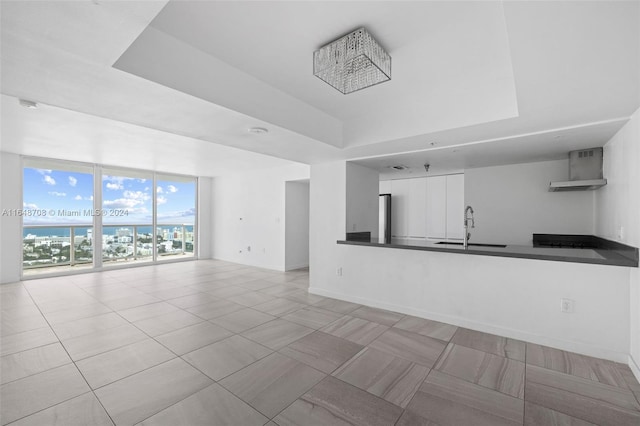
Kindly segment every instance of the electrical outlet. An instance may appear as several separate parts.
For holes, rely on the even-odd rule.
[[[249,245],[247,248],[248,253],[249,252],[251,251],[251,247]]]
[[[338,267],[336,272],[337,274],[337,276],[342,276],[342,267]]]
[[[566,313],[574,313],[575,311],[575,301],[571,299],[567,299],[563,298],[562,300],[561,298],[561,312]]]
[[[355,222],[352,226],[352,231],[354,231],[355,233],[356,229],[356,225]]]

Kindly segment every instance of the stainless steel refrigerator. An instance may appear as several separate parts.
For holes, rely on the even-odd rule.
[[[391,194],[379,194],[379,228],[378,233],[379,239],[385,243],[391,243]]]

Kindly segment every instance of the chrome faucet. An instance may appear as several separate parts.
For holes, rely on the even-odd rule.
[[[468,247],[468,241],[470,237],[470,232],[468,231],[469,227],[469,220],[471,224],[470,228],[475,228],[475,222],[473,214],[474,214],[473,208],[469,205],[465,207],[464,216],[464,241],[463,245],[465,249]],[[469,216],[470,213],[470,218]]]

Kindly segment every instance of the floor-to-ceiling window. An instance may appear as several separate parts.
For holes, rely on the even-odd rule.
[[[25,160],[23,171],[23,269],[25,276],[53,270],[89,268],[93,265],[94,244],[93,225],[93,203],[94,197],[93,178],[93,166],[74,163],[33,160]]]
[[[156,188],[157,222],[156,230],[158,259],[170,259],[176,256],[194,256],[194,229],[196,214],[196,178],[165,175],[157,175]]]
[[[194,258],[196,253],[197,181],[195,177],[155,173],[151,171],[135,170],[41,159],[25,158],[23,172],[23,276],[82,268],[88,269],[160,261]]]
[[[102,168],[102,203],[101,207],[102,229],[102,259],[103,265],[125,262],[147,262],[153,260],[153,217],[154,213],[153,194],[153,172],[148,172]]]

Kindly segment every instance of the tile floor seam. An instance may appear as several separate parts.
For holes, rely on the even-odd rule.
[[[134,424],[133,426],[140,424],[154,416],[161,413],[166,410],[180,403],[205,389],[206,389],[214,384],[218,383],[214,381],[215,382],[211,384],[204,388],[199,390],[172,404],[164,408],[157,412],[152,414],[145,418],[135,423]],[[6,425],[9,426],[11,425]]]
[[[252,363],[251,365],[263,360],[263,359],[276,353],[287,358],[292,361],[301,364],[318,372],[325,376],[317,383],[297,397],[288,405],[285,409],[296,402],[300,397],[309,392],[323,380],[329,375],[313,367],[280,353],[277,351],[273,351],[272,353]],[[223,379],[219,381],[215,383],[217,383],[226,390],[244,402],[252,408],[260,413],[271,421],[281,413],[284,409],[277,413],[272,417],[270,417],[261,411],[256,407],[249,402],[244,399],[239,395],[235,394],[232,390],[226,387],[221,383]],[[247,366],[227,376],[228,377],[241,371],[251,366],[247,364]]]
[[[613,391],[618,390],[626,393],[635,396],[631,390],[607,384],[592,380],[598,386],[602,386],[609,389]],[[547,368],[533,365],[534,367],[545,370],[551,372],[555,374],[566,376],[583,380],[590,380],[582,377],[573,375],[566,373],[561,372]],[[551,388],[567,392],[567,390],[559,387],[544,383],[532,382],[534,383]],[[640,409],[636,410],[636,411],[640,412]],[[575,392],[568,391],[568,392],[575,393]]]
[[[180,358],[209,378],[221,386],[220,382],[232,375],[260,361],[274,353],[278,352],[273,350],[259,344],[259,343],[251,341],[253,343],[255,343],[272,352],[266,355],[265,356],[250,363],[235,371],[230,373],[223,377],[217,380],[211,377],[206,373],[186,359],[183,358],[183,357],[192,353],[200,349],[198,349],[178,357]],[[217,342],[212,343],[211,345],[220,342],[234,336],[230,336],[224,339]],[[238,334],[235,335],[239,336]]]
[[[115,383],[123,379],[148,370],[149,369],[173,360],[176,358],[180,358],[182,362],[187,364],[200,374],[201,374],[209,380],[210,380],[214,383],[218,383],[223,389],[242,401],[253,409],[261,413],[260,410],[258,410],[252,405],[245,401],[237,395],[236,395],[228,389],[219,384],[219,382],[236,373],[231,373],[217,381],[211,378],[206,374],[194,365],[188,362],[185,358],[185,356],[195,351],[197,351],[207,346],[212,345],[219,342],[231,337],[238,336],[245,338],[252,342],[252,344],[255,344],[267,350],[272,351],[271,354],[276,353],[287,358],[292,359],[281,352],[285,348],[306,337],[308,334],[290,342],[286,345],[279,349],[275,351],[259,342],[253,340],[242,335],[245,332],[261,326],[262,325],[280,319],[287,322],[295,324],[305,326],[283,318],[284,316],[295,313],[301,311],[310,307],[315,307],[321,309],[326,309],[319,306],[314,306],[323,302],[322,300],[313,304],[294,299],[289,299],[288,296],[290,293],[285,289],[283,294],[278,296],[274,296],[270,294],[266,293],[265,294],[276,299],[284,299],[289,300],[292,302],[298,303],[305,306],[303,306],[297,309],[284,315],[278,316],[274,319],[265,323],[255,326],[249,329],[243,331],[239,333],[227,329],[223,326],[218,326],[225,330],[228,330],[230,334],[226,337],[213,342],[198,348],[194,349],[187,353],[182,355],[179,355],[161,343],[153,337],[148,334],[143,330],[139,328],[132,322],[123,317],[119,312],[112,309],[107,305],[101,302],[93,296],[90,292],[86,291],[87,286],[83,287],[79,286],[83,284],[72,282],[74,287],[83,290],[83,294],[86,294],[94,300],[96,300],[96,303],[107,307],[109,312],[115,313],[117,315],[126,322],[126,324],[132,325],[150,340],[165,347],[170,353],[174,355],[170,360],[164,361],[156,366],[148,367],[136,372],[121,378],[111,383]],[[59,338],[58,332],[57,334],[44,314],[43,314],[39,304],[35,302],[32,292],[21,282],[19,288],[25,290],[29,296],[31,301],[45,320],[48,325],[49,332],[52,332],[56,339],[58,339],[57,342],[51,342],[41,345],[35,346],[31,348],[18,351],[11,354],[5,354],[8,356],[14,354],[18,354],[30,350],[43,347],[57,343],[61,345],[67,355],[71,360],[74,366],[79,372],[81,376],[88,386],[88,382],[80,370],[77,365],[77,361],[72,359],[69,354],[67,349]],[[516,359],[509,358],[505,356],[491,353],[463,344],[461,346],[489,354],[512,360],[518,362],[522,362],[525,366],[524,370],[523,381],[523,389],[522,398],[516,398],[521,400],[523,405],[522,420],[523,424],[527,417],[526,413],[526,409],[525,402],[527,400],[526,387],[528,383],[527,367],[529,367],[530,354],[527,347],[524,352],[524,360],[520,361]],[[272,417],[264,416],[271,420],[271,421],[287,409],[305,394],[310,391],[314,388],[327,377],[333,377],[341,382],[348,384],[346,385],[351,385],[347,382],[343,382],[345,381],[332,376],[335,372],[351,360],[354,357],[350,357],[349,359],[342,363],[334,369],[328,374],[319,370],[318,369],[300,361],[293,359],[293,360],[326,376],[323,379],[301,395],[297,397],[294,401],[277,413]],[[630,400],[636,401],[640,406],[640,394],[633,393],[633,389],[629,381],[631,378],[628,379],[624,374],[622,383],[626,385],[626,387],[622,386],[618,386],[608,385],[607,383],[603,383],[598,380],[590,380],[594,382],[594,383],[608,387],[617,389],[623,391],[631,392],[634,397]],[[445,343],[445,346],[438,356],[433,365],[437,365],[441,360],[444,355],[447,346],[454,338],[455,334],[459,332],[460,328],[457,329],[452,337],[452,338],[447,341],[438,339],[435,339]],[[165,299],[161,299],[157,302],[153,302],[147,303],[131,308],[126,309],[132,309],[141,306],[145,306],[154,303],[159,303],[164,302],[176,307],[176,310],[171,312],[181,312],[189,314],[191,313],[180,307],[172,304]],[[93,389],[89,385],[89,391],[87,392],[72,398],[71,399],[91,393],[93,397],[97,399],[100,405],[111,421],[113,422],[113,420],[102,404],[102,401],[98,398]],[[270,287],[266,288],[267,289],[274,287],[287,286],[292,288],[296,288],[292,282],[296,279],[292,279],[287,281],[282,281],[279,277],[278,280],[279,282]],[[572,374],[554,370],[549,368],[543,367],[539,367],[546,371],[562,374],[560,375],[564,376],[580,378],[580,376],[575,376]],[[195,392],[168,406],[161,409],[158,413],[163,411],[179,403],[192,396],[196,393],[202,391],[200,390]],[[130,280],[124,281],[120,278],[114,277],[109,276],[108,279],[120,282],[124,284],[130,288],[136,288],[129,284]],[[69,401],[68,398],[67,400],[54,404],[48,407],[34,412],[24,417],[28,417],[32,415]],[[115,351],[124,347],[131,345],[136,343],[130,343],[130,344],[109,349],[109,350],[91,356],[98,356],[107,353],[111,351]],[[394,424],[398,424],[402,418],[408,411],[407,409],[403,409],[400,407],[401,411],[397,419],[395,420]],[[489,387],[481,385],[474,383],[477,386],[505,395],[514,397],[513,396]],[[424,379],[420,383],[418,387],[422,386],[426,380],[433,376],[433,367],[427,373]],[[214,318],[210,319],[202,318],[194,314],[193,315],[203,320],[197,324],[201,324],[205,321],[217,326],[219,325],[212,322],[216,319]],[[212,272],[216,270],[216,268],[207,266],[206,272],[202,273],[202,277],[203,276]],[[396,321],[393,325],[386,327],[394,328],[404,318],[411,317],[406,315]],[[165,264],[156,264],[158,265],[153,265],[154,271],[160,270]],[[376,397],[381,398],[363,389],[357,387],[357,386],[352,385],[350,386],[355,387],[368,394]],[[351,314],[349,313],[344,313],[336,311],[328,310],[329,311],[343,316]],[[229,285],[232,287],[241,287],[245,282],[240,283],[236,283]],[[164,314],[142,319],[140,321],[157,318],[163,316]],[[260,312],[264,313],[264,312],[253,309],[253,306],[244,306],[245,309],[252,309],[253,311]],[[247,368],[260,361],[261,360],[257,360],[249,364],[242,368]],[[559,386],[550,386],[551,388],[562,390],[563,388]],[[169,333],[194,325],[192,324],[177,329],[170,332]],[[105,313],[94,315],[87,317],[81,319],[92,318],[96,316],[104,314]],[[313,327],[309,327],[312,329],[311,333],[318,331],[320,329],[316,329]],[[368,320],[360,318],[365,321],[369,321],[375,324],[381,324],[374,321]],[[460,379],[453,375],[456,379],[471,383],[473,383],[464,379]],[[452,375],[441,371],[439,372],[448,376],[452,376]],[[260,290],[247,289],[247,290],[256,292],[260,292]],[[417,396],[414,393],[410,401],[412,401]],[[369,347],[369,345],[363,345],[363,350]],[[35,373],[24,377],[30,377],[39,373]],[[553,410],[552,408],[541,406],[542,408]],[[262,280],[256,276],[256,279],[252,280],[253,281]],[[221,298],[221,300],[230,301],[226,298]],[[29,284],[30,287],[35,288],[30,282]],[[99,388],[96,388],[96,390],[101,388],[108,385],[104,385]],[[160,283],[158,288],[163,288]],[[47,327],[41,327],[44,331]],[[63,365],[64,367],[70,363],[67,363]],[[146,265],[135,265],[138,266],[148,266]],[[146,418],[152,417],[156,413]],[[502,336],[495,336],[500,337],[507,339]],[[390,404],[399,407],[393,403]],[[275,280],[276,275],[274,275],[274,282]],[[246,272],[244,268],[242,272]],[[84,360],[90,357],[88,357],[82,359]],[[233,279],[233,276],[229,277]],[[216,281],[214,278],[212,281]],[[234,295],[229,297],[235,297]],[[44,371],[49,371],[50,367],[49,369]],[[241,371],[241,369],[235,372]],[[7,383],[13,383],[13,381]],[[564,414],[568,415],[569,414],[563,413]],[[140,421],[147,420],[144,419]],[[144,292],[142,293],[149,294]],[[408,330],[404,330],[408,332]]]
[[[176,404],[192,396],[206,388],[217,382],[205,375],[209,379],[211,379],[213,383],[210,384],[201,389],[189,394],[179,401],[178,400],[175,404],[171,404],[171,406]],[[174,360],[181,357],[176,357],[156,365],[127,376],[127,377],[131,377],[137,374],[159,366],[166,363]],[[137,425],[145,420],[158,414],[168,408],[169,408],[169,405],[152,414],[148,417],[133,424],[133,426]],[[124,379],[124,378],[118,380],[108,384],[96,389],[97,390],[116,383]],[[181,360],[202,374],[205,374],[198,370],[185,360]],[[112,418],[113,425],[119,426]],[[103,407],[109,416],[111,418],[111,416],[108,412],[104,406]],[[102,401],[101,401],[96,394],[96,397],[102,405]]]
[[[591,420],[576,416],[575,414],[568,413],[559,409],[559,407],[552,408],[545,405],[539,401],[534,402],[526,401],[525,399],[524,403],[529,402],[550,410],[556,411],[562,414],[579,419],[584,421],[593,423]],[[547,387],[570,393],[572,394],[581,396],[585,398],[597,400],[600,404],[608,407],[612,406],[616,408],[621,408],[611,403],[596,398],[590,397],[585,397],[574,392],[564,390],[560,388],[546,384],[540,384],[540,386]],[[635,410],[636,412],[640,413],[640,410]],[[633,410],[625,409],[629,411],[633,411]]]
[[[527,365],[529,365],[527,361],[527,360],[529,353],[529,349],[527,344],[525,343],[524,363],[525,367],[524,369],[523,386],[523,402],[524,400],[523,413],[522,424],[524,425],[526,420],[527,404],[526,405],[527,398],[526,400],[527,376]]]
[[[127,375],[120,378],[111,382],[105,384],[95,388],[95,389],[91,388],[95,391],[99,390],[107,386],[112,385],[125,379],[129,378],[138,374],[159,366],[166,363],[174,360],[181,357],[175,356],[170,359],[161,362],[152,366],[144,368],[143,369]],[[190,365],[186,360],[182,360],[188,363]]]
[[[23,379],[29,378],[34,376],[56,368],[66,366],[73,363],[73,360],[70,360],[69,362],[49,368],[45,370],[23,376],[19,378],[8,381],[1,384],[1,386],[4,386],[9,384],[14,383]],[[1,357],[4,358],[5,356]]]
[[[52,408],[70,401],[74,399],[85,395],[92,394],[97,400],[97,396],[92,392],[91,387],[90,390],[84,393],[80,394],[46,407],[24,416],[13,420],[9,423],[3,424],[5,426],[10,426],[21,420],[42,412]],[[113,426],[115,423],[106,410],[100,401],[98,401],[102,407],[112,423]]]
[[[28,349],[21,350],[14,352],[8,353],[4,355],[3,354],[0,358],[3,358],[7,356],[13,355],[24,352],[34,349],[39,348],[50,345],[57,342],[52,342],[40,345],[31,347]],[[29,332],[37,330],[46,329],[50,329],[53,333],[52,327],[48,326],[49,327],[42,327],[37,329],[26,331],[24,332]],[[21,333],[16,333],[6,336],[1,336],[4,338],[18,334],[25,333],[23,332],[19,332]],[[58,340],[58,343],[62,344],[60,340]]]
[[[102,402],[95,393],[93,389],[87,380],[85,376],[77,365],[75,361],[71,356],[67,349],[64,345],[46,317],[45,316],[45,320],[54,335],[58,340],[58,341],[76,369],[86,384],[89,390],[93,395],[96,399],[114,426],[116,424],[110,414],[106,409]],[[42,315],[44,316],[39,306],[34,299],[29,289],[26,289],[33,302]],[[62,402],[65,402],[81,395],[77,395]],[[59,404],[55,404],[46,408],[48,409]],[[34,413],[28,414],[33,415]]]

